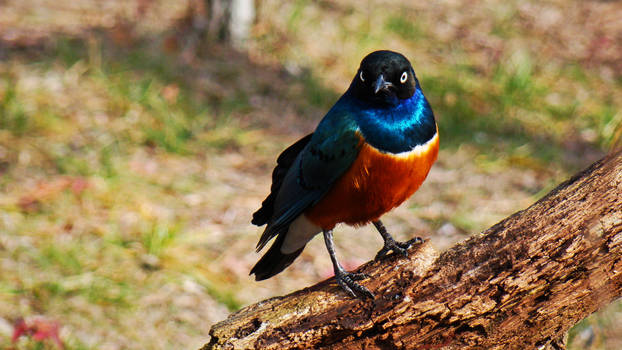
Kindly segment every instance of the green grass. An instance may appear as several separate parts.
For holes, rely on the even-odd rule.
[[[155,222],[150,225],[141,235],[141,240],[146,252],[151,255],[160,256],[164,251],[166,247],[173,243],[175,237],[178,233],[179,229],[166,224],[167,223]]]
[[[67,91],[60,93],[41,84],[36,90],[24,89],[18,73],[2,74],[0,96],[0,128],[9,132],[2,137],[1,144],[12,155],[13,150],[27,149],[26,163],[10,162],[1,184],[9,199],[1,204],[4,215],[10,215],[12,224],[4,228],[5,238],[19,243],[21,237],[31,238],[36,245],[14,249],[12,259],[18,260],[21,267],[12,273],[11,281],[2,281],[2,290],[11,291],[0,299],[1,305],[12,305],[17,300],[28,300],[28,307],[20,309],[22,314],[39,313],[67,315],[58,319],[62,323],[73,323],[71,313],[89,312],[83,307],[110,309],[113,320],[123,316],[123,310],[135,309],[146,288],[157,289],[161,282],[145,282],[145,274],[173,280],[177,274],[189,271],[187,267],[169,268],[169,247],[180,247],[175,238],[184,234],[184,217],[162,218],[151,210],[172,197],[184,189],[192,191],[204,180],[197,176],[179,181],[154,178],[146,184],[141,176],[129,174],[130,156],[141,150],[172,156],[199,156],[207,149],[219,149],[233,143],[244,144],[245,131],[237,127],[233,130],[241,136],[239,141],[232,140],[230,130],[234,124],[226,120],[229,115],[247,109],[243,92],[214,104],[201,101],[168,66],[169,60],[140,47],[121,53],[96,48],[89,50],[84,43],[69,39],[59,39],[49,52],[34,54],[33,63],[18,55],[12,56],[6,69],[27,72],[31,77],[54,76]],[[62,176],[82,178],[88,183],[87,189],[79,193],[53,181]],[[230,292],[213,288],[207,290],[231,310],[241,305]],[[168,270],[165,274],[143,267],[143,255],[156,256]],[[32,186],[21,187],[18,177],[22,171],[42,181],[40,193]],[[45,342],[22,340],[18,349],[51,349],[55,347]],[[38,197],[33,207],[24,210],[16,203],[31,190]],[[69,349],[93,349],[74,337],[65,339]],[[138,220],[124,226],[121,219],[125,213],[137,213]],[[168,86],[179,91],[167,98],[163,92]],[[69,103],[61,101],[69,94],[77,94]],[[103,55],[98,64],[94,64],[93,54]],[[0,348],[6,345],[5,339],[0,339]],[[210,113],[213,109],[222,114]]]
[[[403,15],[393,15],[388,18],[385,23],[386,29],[388,31],[396,34],[402,39],[407,40],[413,42],[417,41],[423,35],[421,28],[418,27],[417,22],[410,18]]]
[[[310,130],[346,88],[362,56],[375,49],[396,49],[411,57],[421,83],[439,121],[442,148],[437,179],[431,177],[415,197],[407,214],[393,213],[403,232],[433,232],[449,222],[462,234],[476,232],[536,200],[577,169],[586,166],[588,155],[606,151],[620,131],[622,78],[604,79],[598,69],[558,54],[554,58],[531,48],[536,40],[547,40],[513,18],[517,4],[511,3],[478,10],[436,8],[421,2],[418,8],[383,4],[381,13],[372,4],[297,1],[292,3],[265,1],[247,53],[205,43],[193,52],[164,52],[162,42],[177,31],[162,21],[155,32],[137,32],[132,46],[115,45],[104,28],[81,35],[53,34],[42,47],[4,50],[0,68],[0,266],[0,316],[8,321],[40,314],[64,325],[66,349],[98,349],[110,342],[118,348],[197,348],[206,340],[209,325],[250,302],[298,289],[317,281],[325,254],[311,246],[286,273],[265,283],[254,283],[247,274],[257,257],[252,251],[259,231],[247,222],[267,191],[272,167],[280,150]],[[571,331],[571,339],[589,324],[602,340],[618,337],[614,308],[587,319]],[[54,349],[52,345],[23,339],[16,349]],[[9,339],[0,334],[0,348],[11,347]]]
[[[341,96],[334,91],[329,89],[328,89],[323,85],[321,81],[314,77],[312,73],[306,71],[301,78],[304,88],[303,96],[307,99],[308,103],[316,107],[321,107],[325,109],[330,108],[330,104],[337,100]]]
[[[0,75],[0,84],[2,84],[4,92],[0,99],[0,128],[8,131],[17,137],[22,135],[29,129],[29,119],[16,97],[15,82],[10,76],[4,76]]]

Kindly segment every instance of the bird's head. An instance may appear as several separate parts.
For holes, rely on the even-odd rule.
[[[400,100],[405,100],[412,97],[418,85],[418,81],[416,77],[413,69],[408,59],[401,54],[396,52],[385,50],[372,52],[363,59],[357,72],[351,84],[350,89],[354,96],[361,100],[376,105],[394,105],[398,104]]]

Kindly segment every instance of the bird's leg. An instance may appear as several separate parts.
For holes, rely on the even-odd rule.
[[[355,282],[356,281],[371,277],[369,275],[362,273],[351,273],[346,271],[337,260],[335,252],[332,230],[324,230],[323,233],[326,246],[332,262],[337,283],[349,294],[354,298],[361,297],[373,298],[374,294],[370,292],[367,288]]]
[[[419,237],[416,237],[408,241],[404,242],[395,241],[393,237],[388,233],[385,227],[381,221],[377,220],[372,222],[384,240],[384,245],[382,249],[376,254],[375,260],[379,259],[383,257],[391,251],[398,253],[404,256],[404,257],[408,257],[408,248],[415,244],[423,243],[423,239]]]

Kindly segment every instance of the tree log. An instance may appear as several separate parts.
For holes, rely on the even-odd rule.
[[[622,151],[602,159],[562,184],[530,207],[515,214],[439,255],[428,242],[410,249],[410,258],[397,257],[393,254],[381,261],[371,261],[357,269],[372,276],[361,282],[377,295],[373,300],[362,301],[349,297],[331,279],[285,296],[269,299],[244,308],[210,328],[211,341],[201,349],[245,349],[249,348],[286,349],[297,348],[358,349],[561,349],[565,346],[564,335],[577,322],[622,295]]]

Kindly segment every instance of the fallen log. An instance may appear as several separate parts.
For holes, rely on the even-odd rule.
[[[331,279],[282,297],[273,298],[245,307],[211,328],[211,340],[201,349],[377,349],[564,349],[564,336],[574,324],[622,295],[622,151],[602,159],[562,184],[530,207],[514,214],[488,229],[440,254],[428,242],[410,249],[409,259],[392,255],[380,261],[371,261],[357,269],[372,276],[361,282],[377,296],[372,300],[363,301],[349,297]]]

